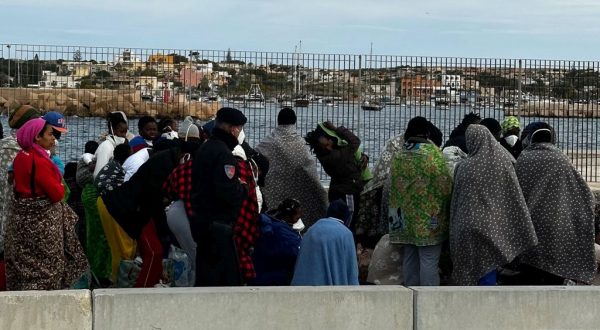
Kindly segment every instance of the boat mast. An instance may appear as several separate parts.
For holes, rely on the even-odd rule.
[[[297,45],[295,45],[294,48],[294,52],[292,56],[293,76],[294,89],[293,92],[293,96],[294,98],[297,93],[297,66],[296,62],[297,50]]]

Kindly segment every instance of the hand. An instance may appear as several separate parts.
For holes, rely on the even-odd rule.
[[[368,155],[367,155],[364,153],[363,152],[360,159],[361,169],[365,170],[363,169],[367,168],[369,159]]]
[[[335,130],[337,128],[329,121],[325,121],[323,124],[324,127],[331,130]]]

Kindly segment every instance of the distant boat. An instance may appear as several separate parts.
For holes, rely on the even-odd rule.
[[[365,100],[361,106],[362,110],[369,111],[381,111],[385,106],[385,104],[375,101],[371,101]]]
[[[290,108],[294,106],[293,102],[288,100],[286,101],[284,101],[280,102],[280,106],[283,108],[286,107],[290,107]]]
[[[326,105],[324,106],[331,107],[338,107],[338,104],[333,101],[335,100],[331,99],[326,99],[322,102]]]
[[[441,99],[437,99],[433,102],[435,103],[435,108],[437,109],[444,110],[448,110],[449,108],[449,103],[447,100]]]
[[[229,102],[236,105],[244,105],[245,103],[245,97],[241,96],[234,96],[230,98],[229,97]]]
[[[265,98],[258,84],[252,84],[248,93],[245,98],[244,103],[244,107],[249,108],[264,108],[265,106]]]
[[[294,99],[294,106],[297,107],[308,107],[310,103],[310,100],[304,95],[302,95]]]

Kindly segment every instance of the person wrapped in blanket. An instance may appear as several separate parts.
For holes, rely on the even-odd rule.
[[[75,225],[78,219],[73,210],[63,201],[65,190],[59,170],[50,159],[49,151],[54,146],[55,140],[52,126],[43,119],[39,118],[27,121],[17,132],[17,141],[22,149],[17,155],[14,162],[14,196],[6,225],[5,250],[7,286],[8,290],[51,290],[81,287],[81,280],[88,271],[88,264],[75,231]]]

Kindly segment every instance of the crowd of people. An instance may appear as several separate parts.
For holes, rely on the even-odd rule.
[[[371,171],[359,137],[349,129],[328,121],[316,124],[314,130],[301,137],[296,128],[296,113],[289,107],[279,111],[276,128],[253,148],[245,139],[246,116],[236,108],[221,107],[214,120],[204,123],[188,116],[182,121],[146,116],[139,119],[137,137],[130,133],[126,115],[118,110],[107,115],[107,133],[95,141],[88,141],[78,162],[65,165],[55,150],[62,134],[69,134],[63,115],[53,111],[43,114],[27,104],[16,109],[9,117],[10,134],[0,141],[0,246],[2,254],[0,281],[9,290],[44,290],[99,287],[350,285],[369,284],[401,284],[409,286],[525,284],[529,285],[590,284],[599,270],[595,253],[600,230],[594,195],[565,154],[555,146],[556,132],[545,122],[532,122],[521,132],[519,120],[509,116],[502,122],[468,113],[445,142],[442,132],[425,117],[410,119],[404,132],[389,141]],[[331,179],[327,190],[318,178],[316,160]],[[175,271],[174,263],[183,260],[184,267]]]

